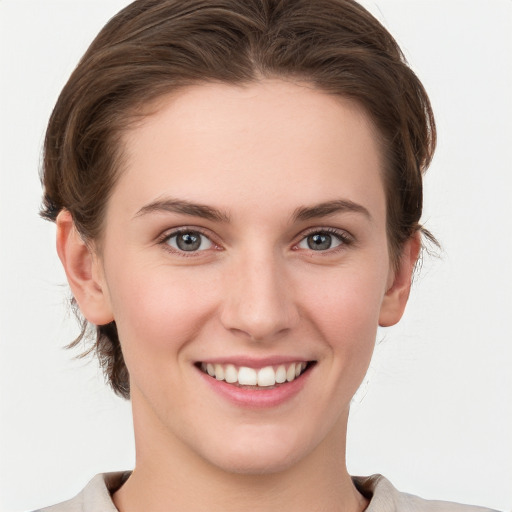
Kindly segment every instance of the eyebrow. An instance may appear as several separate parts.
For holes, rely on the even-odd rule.
[[[300,207],[295,210],[292,219],[295,221],[303,221],[345,212],[352,212],[361,214],[371,221],[372,219],[370,212],[363,206],[350,200],[341,199],[321,203],[310,207]]]
[[[213,221],[227,223],[231,220],[227,213],[213,207],[201,204],[195,203],[179,199],[168,198],[154,201],[144,206],[138,211],[134,217],[139,217],[148,214],[158,212],[166,212],[183,214],[207,219]]]
[[[152,213],[159,212],[163,212],[178,213],[198,217],[217,222],[230,223],[230,217],[228,213],[213,207],[180,199],[167,198],[154,201],[144,206],[136,213],[134,217],[138,217]],[[362,214],[370,220],[372,220],[371,215],[367,209],[361,205],[352,201],[343,199],[329,201],[308,207],[304,206],[297,208],[292,215],[292,222],[304,221],[345,212],[353,212]]]

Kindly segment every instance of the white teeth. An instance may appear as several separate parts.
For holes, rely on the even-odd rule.
[[[286,380],[286,369],[284,365],[280,365],[277,369],[275,377],[275,382],[278,383],[284,383]]]
[[[229,383],[236,383],[238,380],[238,373],[234,365],[230,364],[228,364],[225,369],[224,375],[225,377],[225,381]]]
[[[225,376],[223,367],[220,364],[216,364],[214,368],[215,368],[215,378],[218,380],[224,380]]]
[[[237,384],[247,386],[252,386],[269,387],[287,382],[291,382],[303,373],[307,366],[307,362],[298,362],[287,365],[282,364],[276,367],[268,366],[258,369],[243,366],[238,369],[232,364],[222,365],[223,364],[201,363],[200,366],[203,372],[220,381],[224,381],[231,384]]]
[[[257,373],[254,369],[246,367],[240,367],[238,374],[238,383],[241,385],[257,385]]]
[[[276,382],[276,375],[274,369],[270,366],[259,369],[257,374],[257,378],[258,386],[266,387],[269,386],[274,386]]]

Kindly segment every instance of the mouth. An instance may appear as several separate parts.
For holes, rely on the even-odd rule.
[[[237,366],[233,364],[226,364],[199,362],[196,365],[203,373],[218,381],[223,381],[236,387],[254,389],[272,389],[297,380],[315,365],[317,361],[298,361],[284,364],[266,366],[261,368],[254,368],[247,366]]]

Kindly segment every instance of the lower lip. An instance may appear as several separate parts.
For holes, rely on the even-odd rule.
[[[242,407],[255,409],[276,407],[290,400],[300,392],[306,383],[313,368],[311,368],[291,382],[284,383],[272,388],[263,388],[258,389],[250,388],[244,388],[229,384],[224,381],[219,381],[198,369],[199,374],[211,388],[225,399],[238,406]]]

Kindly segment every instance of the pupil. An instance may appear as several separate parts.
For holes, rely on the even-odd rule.
[[[316,234],[309,236],[307,240],[309,248],[313,250],[325,250],[330,248],[332,239],[331,235],[325,234]]]
[[[181,250],[186,251],[193,251],[199,249],[201,243],[201,239],[199,234],[192,232],[188,232],[190,233],[186,233],[180,234],[177,238],[177,245]]]

